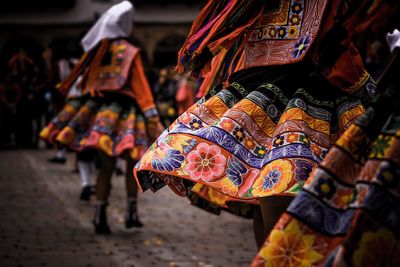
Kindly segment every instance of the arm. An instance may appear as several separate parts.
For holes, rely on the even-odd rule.
[[[131,88],[137,103],[144,114],[146,118],[154,116],[158,116],[158,114],[150,87],[146,77],[144,73],[142,61],[139,54],[138,54],[133,61],[132,70]]]
[[[139,53],[135,58],[132,65],[131,88],[135,98],[138,104],[146,119],[146,126],[148,135],[151,142],[152,142],[161,134],[164,129],[161,123],[157,110],[155,106],[154,99],[151,90],[143,69],[143,65]]]

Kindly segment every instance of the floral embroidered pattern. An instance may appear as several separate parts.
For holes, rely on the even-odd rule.
[[[254,149],[256,145],[255,141],[251,138],[246,138],[243,143],[244,143],[245,147],[250,150],[253,150]]]
[[[296,1],[298,2],[294,2],[291,7],[292,12],[295,14],[300,14],[303,10],[303,3],[300,3],[300,1]]]
[[[264,15],[259,17],[254,26],[249,29],[248,34],[244,49],[243,69],[247,69],[253,67],[269,66],[289,64],[301,61],[309,50],[313,41],[317,38],[317,34],[322,23],[325,10],[330,2],[326,0],[315,0],[311,1],[299,0],[288,0],[286,1],[279,1],[280,7],[276,10],[269,10],[270,6],[266,4],[268,12],[263,12]]]
[[[287,142],[289,143],[293,143],[299,140],[299,134],[295,133],[289,133],[286,137]]]
[[[315,250],[313,246],[315,241],[315,236],[304,234],[301,230],[299,224],[295,221],[291,221],[284,230],[273,229],[271,233],[267,244],[260,252],[260,256],[269,262],[264,266],[286,266],[290,267],[301,266],[314,266],[314,263],[318,262],[323,256]]]
[[[89,75],[87,78],[87,84],[92,84],[96,90],[102,91],[103,90],[119,90],[125,87],[129,78],[132,62],[135,58],[140,49],[135,47],[125,40],[116,40],[111,43],[108,52],[111,58],[111,62],[104,62],[98,67],[98,71],[96,71],[95,75]]]
[[[265,156],[267,152],[266,148],[262,147],[258,146],[260,147],[256,147],[255,149],[255,153],[260,157],[264,157]]]
[[[291,163],[287,160],[281,159],[274,161],[267,165],[263,170],[261,174],[262,179],[258,179],[253,186],[253,193],[254,193],[260,196],[263,196],[280,193],[287,189],[288,185],[292,179],[293,174],[292,167]]]
[[[259,197],[278,194],[297,194],[329,148],[332,131],[331,122],[315,116],[312,112],[307,113],[298,106],[303,105],[307,108],[312,105],[317,114],[325,114],[327,110],[335,110],[335,103],[314,99],[303,89],[299,89],[295,98],[289,99],[277,86],[265,84],[260,91],[256,90],[257,94],[251,93],[229,108],[224,104],[227,99],[222,91],[202,102],[196,104],[181,116],[177,120],[170,128],[163,133],[154,145],[154,149],[147,152],[138,170],[138,174],[145,170],[166,175],[201,183],[233,198],[241,198],[249,201]],[[271,98],[276,98],[276,124],[271,119],[270,114],[265,111],[270,104]],[[180,152],[176,152],[168,154],[169,148]],[[144,182],[144,188],[150,188]],[[234,86],[231,90],[236,90]]]
[[[276,147],[278,147],[284,144],[284,136],[278,136],[274,139],[273,144],[273,146]]]
[[[287,33],[287,29],[285,27],[282,27],[278,28],[278,37],[283,38],[285,37]]]
[[[385,152],[386,150],[389,146],[392,140],[392,138],[393,137],[389,136],[380,135],[375,142],[371,152],[371,157],[381,157],[385,155]]]
[[[275,26],[273,21],[272,23],[263,27],[259,28],[250,36],[250,40],[255,41],[274,39],[281,39],[285,40],[290,39],[297,39],[300,31],[300,27],[302,23],[304,6],[304,0],[291,0],[290,3],[290,7],[286,11],[283,7],[279,12],[283,13],[286,12],[286,14],[281,14],[287,18],[284,26],[282,23],[277,21]],[[276,26],[277,25],[282,25],[277,28]]]
[[[297,41],[292,49],[292,50],[291,54],[293,58],[298,58],[303,55],[306,50],[307,52],[308,47],[310,46],[312,41],[311,37],[306,35],[307,36],[303,36]]]
[[[327,198],[330,199],[334,194],[336,190],[334,182],[330,179],[319,179],[315,186],[315,191],[319,193],[321,197]]]
[[[154,168],[161,171],[166,171],[171,172],[175,169],[176,169],[180,168],[184,159],[184,156],[178,150],[165,148],[161,154],[156,153],[152,160],[152,164],[153,168]]]
[[[353,255],[353,259],[352,260],[355,267],[362,267],[385,266],[398,266],[400,263],[400,261],[397,256],[400,252],[400,242],[395,237],[392,232],[385,228],[381,228],[376,232],[365,232],[361,238],[358,248]],[[390,248],[390,250],[382,249],[386,247]]]
[[[337,264],[344,266],[366,267],[379,266],[400,266],[400,240],[398,236],[398,227],[400,220],[400,216],[398,212],[400,173],[399,165],[400,159],[399,149],[400,145],[400,138],[394,134],[393,129],[386,129],[371,142],[371,135],[367,135],[363,132],[370,129],[363,119],[356,122],[344,133],[329,152],[319,167],[315,169],[303,188],[294,199],[280,219],[253,263],[253,267],[270,266],[329,266]],[[297,254],[292,258],[293,252],[298,247],[300,236],[308,239],[310,246],[300,252],[312,252],[315,257],[308,257],[303,254]],[[399,124],[393,124],[396,131]],[[376,148],[370,154],[371,147]],[[360,161],[361,157],[366,161]],[[359,124],[364,123],[361,128]],[[375,113],[371,112],[368,116]]]
[[[193,180],[212,181],[215,176],[219,176],[223,173],[225,168],[226,158],[222,155],[219,147],[215,145],[209,145],[205,143],[200,143],[196,148],[196,150],[191,151],[187,156],[187,164],[185,169]]]
[[[202,121],[197,119],[193,119],[190,123],[189,121],[189,125],[191,129],[196,130],[202,128],[203,125]]]
[[[290,38],[295,38],[298,34],[298,28],[294,26],[291,26],[288,31],[287,33]]]
[[[233,120],[226,119],[222,119],[219,123],[220,127],[225,130],[229,132],[230,132],[234,129],[235,125],[232,121]]]
[[[271,26],[268,30],[267,32],[270,37],[271,35],[271,38],[275,38],[277,36],[278,30],[273,26]]]
[[[299,25],[301,21],[301,19],[299,15],[297,14],[292,14],[292,15],[289,20],[290,24],[293,25]]]
[[[242,142],[246,136],[246,135],[243,128],[239,127],[236,127],[233,132],[234,137],[239,141]]]

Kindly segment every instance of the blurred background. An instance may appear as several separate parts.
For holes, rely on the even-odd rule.
[[[90,27],[102,13],[120,0],[40,0],[34,1],[20,0],[0,1],[0,128],[3,129],[0,134],[0,147],[29,147],[36,148],[40,145],[37,136],[38,132],[55,114],[61,107],[64,100],[54,89],[57,83],[64,79],[70,70],[83,53],[79,42]],[[156,98],[159,105],[161,115],[165,115],[166,124],[176,117],[179,107],[175,100],[175,96],[182,79],[171,71],[176,62],[177,52],[184,41],[193,20],[206,1],[195,1],[173,0],[169,1],[155,0],[130,1],[135,5],[134,28],[131,38],[134,44],[142,49],[142,55],[148,80],[155,91]]]

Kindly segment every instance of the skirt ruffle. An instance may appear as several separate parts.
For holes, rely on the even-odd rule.
[[[195,183],[203,184],[233,199],[253,201],[260,197],[275,195],[294,195],[298,193],[311,172],[323,158],[331,144],[365,111],[359,100],[341,92],[329,93],[332,88],[327,88],[327,93],[320,93],[325,88],[315,88],[287,90],[268,83],[263,84],[253,91],[248,91],[237,83],[233,83],[230,88],[211,93],[194,105],[171,125],[146,152],[135,168],[135,176],[142,191],[149,189],[155,191],[167,184],[177,195],[186,196]]]
[[[273,230],[251,266],[400,266],[400,211],[399,207],[400,193],[400,118],[398,114],[391,117],[385,128],[377,138],[370,130],[384,124],[386,120],[385,117],[372,120],[366,116],[363,120],[359,120],[344,133],[329,152],[324,160],[309,179],[303,189],[294,199]],[[379,109],[390,109],[391,101],[387,100]],[[366,115],[374,115],[375,111]]]
[[[74,99],[68,102],[60,113],[52,120],[50,124],[41,131],[40,137],[52,143],[58,143],[67,146],[76,151],[81,151],[89,148],[93,148],[102,151],[108,155],[113,157],[120,156],[126,153],[135,160],[139,160],[148,148],[149,143],[146,131],[144,117],[138,110],[134,101],[120,100],[120,97],[107,97],[91,98],[87,96],[78,99]]]

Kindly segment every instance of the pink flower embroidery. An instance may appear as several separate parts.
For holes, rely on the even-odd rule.
[[[189,174],[191,179],[196,180],[211,181],[214,177],[222,175],[225,169],[226,158],[221,154],[221,150],[218,146],[214,145],[209,145],[205,143],[200,143],[195,150],[191,151],[187,156],[187,164],[185,169]]]

